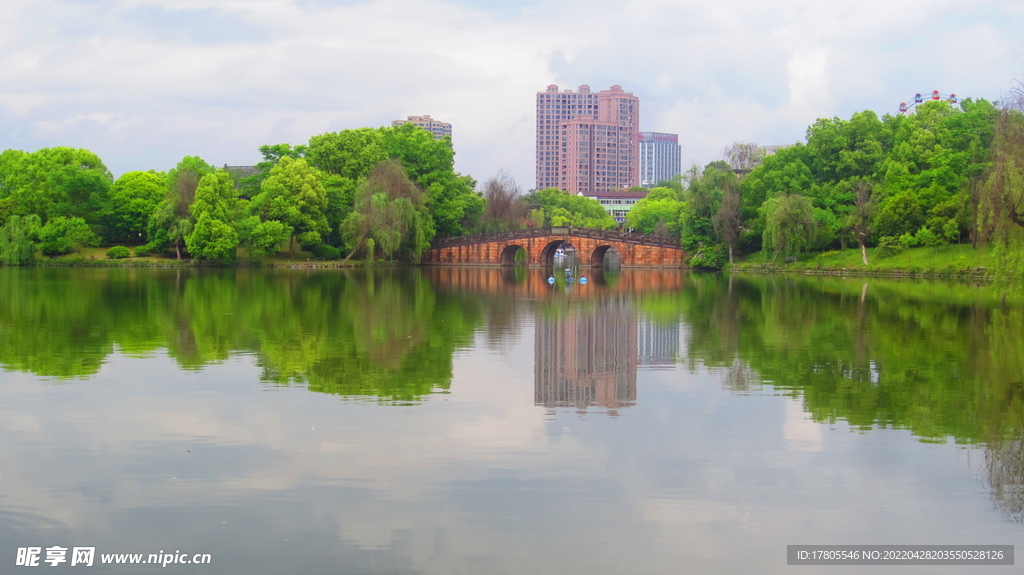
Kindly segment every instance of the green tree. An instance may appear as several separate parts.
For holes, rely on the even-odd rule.
[[[16,185],[16,178],[19,174],[19,167],[22,160],[26,153],[19,150],[4,150],[0,155],[0,226],[3,226],[11,216],[15,215],[16,203],[11,194]]]
[[[958,105],[943,101],[931,101],[918,106],[915,114],[879,117],[871,111],[857,112],[849,119],[820,119],[807,129],[807,143],[786,147],[767,157],[742,180],[744,217],[751,229],[763,238],[765,222],[759,210],[765,201],[778,194],[795,193],[811,198],[819,230],[812,248],[826,248],[838,244],[843,246],[858,211],[856,194],[860,181],[872,186],[876,217],[870,224],[876,237],[898,237],[906,233],[913,235],[925,225],[933,235],[943,238],[961,237],[972,230],[971,182],[986,170],[990,161],[987,151],[992,141],[997,110],[988,102],[967,100]]]
[[[799,193],[810,196],[815,194],[817,182],[809,166],[809,151],[803,143],[781,149],[775,154],[768,156],[741,181],[744,204],[744,221],[757,219],[759,207],[770,197],[785,193]],[[759,224],[763,226],[763,221]]]
[[[145,243],[148,220],[164,198],[167,188],[166,175],[154,172],[126,172],[115,181],[110,191],[108,207],[103,217],[105,239],[110,242],[136,244]]]
[[[891,134],[873,111],[862,111],[854,114],[848,122],[838,118],[817,120],[807,131],[807,146],[809,167],[820,182],[837,182],[844,179],[872,177],[876,173],[878,164],[886,157],[886,150],[891,144]]]
[[[35,214],[26,216],[10,216],[0,230],[0,263],[7,265],[26,265],[33,262],[36,245],[35,241],[38,237],[38,232],[41,225],[41,218]]]
[[[162,251],[173,245],[177,259],[181,260],[181,248],[193,230],[194,222],[190,207],[194,200],[201,178],[214,172],[215,168],[198,157],[187,156],[173,169],[167,174],[167,189],[163,200],[157,207],[147,224],[147,234],[149,241],[145,251]]]
[[[238,196],[233,180],[227,172],[219,171],[202,177],[196,190],[194,199],[189,208],[195,223],[185,241],[189,253],[200,260],[213,260],[234,261],[235,252],[240,240],[235,224],[238,217]]]
[[[1017,87],[1009,96],[997,119],[994,142],[991,148],[991,163],[978,188],[978,228],[984,239],[990,236],[994,244],[1000,275],[1005,276],[1016,271],[1016,281],[1020,283],[1024,266],[1024,88]]]
[[[875,230],[879,236],[892,236],[897,237],[905,233],[915,233],[925,222],[925,212],[916,193],[912,190],[903,190],[882,201],[874,223]]]
[[[729,263],[734,265],[734,249],[741,235],[743,228],[742,197],[739,182],[735,180],[730,180],[725,183],[721,202],[713,217],[712,221],[715,233],[718,239],[727,246]]]
[[[239,224],[239,236],[242,243],[249,248],[250,259],[258,259],[276,253],[283,243],[292,237],[293,231],[290,227],[279,221],[275,220],[260,221],[259,216],[253,215],[242,220]]]
[[[652,188],[647,196],[637,202],[626,215],[626,222],[628,226],[644,234],[662,235],[678,239],[678,223],[680,212],[683,208],[683,203],[679,201],[677,194],[674,190],[664,187]]]
[[[389,154],[384,145],[381,129],[369,128],[361,128],[313,136],[310,140],[306,157],[311,165],[323,171],[357,182],[365,178],[375,166],[389,158]]]
[[[6,152],[0,164],[0,198],[9,197],[13,205],[12,212],[19,215],[38,214],[45,222],[54,217],[81,217],[90,223],[95,222],[105,206],[107,194],[111,186],[112,176],[98,156],[88,150],[62,147],[39,149],[34,153]]]
[[[308,146],[304,145],[293,146],[286,143],[271,145],[265,145],[258,147],[263,160],[255,165],[256,173],[240,179],[237,183],[243,198],[251,199],[260,193],[263,181],[269,176],[271,170],[282,158],[287,157],[294,159],[304,158],[308,151]]]
[[[62,255],[83,247],[93,247],[99,245],[100,239],[90,228],[84,219],[76,217],[70,218],[60,216],[52,219],[39,229],[40,250],[47,255]]]
[[[476,181],[469,177],[457,174],[454,170],[454,152],[450,137],[436,139],[430,132],[409,123],[397,127],[381,129],[383,144],[390,158],[398,159],[405,168],[409,178],[426,192],[428,242],[436,232],[444,236],[458,236],[466,232],[473,216],[479,217],[483,211],[483,200],[475,192]]]
[[[737,176],[729,164],[723,161],[710,162],[701,172],[695,165],[687,173],[688,184],[684,194],[685,206],[680,215],[679,224],[681,245],[688,250],[695,251],[700,244],[711,245],[716,244],[713,218],[719,208],[725,189],[737,184]]]
[[[772,262],[781,253],[788,255],[798,254],[811,244],[815,231],[814,208],[809,198],[796,194],[784,194],[770,199],[762,205],[765,227],[763,241],[764,249],[773,251]]]
[[[385,148],[381,131],[373,128],[362,128],[318,135],[310,139],[306,157],[309,164],[326,174],[324,185],[328,200],[328,204],[325,212],[330,230],[330,243],[340,246],[346,244],[342,225],[354,208],[356,191],[369,174],[373,167],[389,158],[389,154]]]
[[[564,225],[602,229],[612,229],[616,227],[615,221],[611,216],[597,200],[581,196],[573,195],[568,192],[555,188],[533,191],[524,197],[524,202],[529,206],[535,206],[541,209],[546,218],[545,225]]]
[[[350,245],[355,246],[344,261],[348,261],[357,251],[364,250],[369,259],[374,259],[378,253],[387,260],[396,255],[418,261],[427,244],[424,222],[425,218],[425,195],[422,189],[408,179],[400,162],[396,160],[389,160],[376,167],[357,192],[355,210],[348,216],[343,224],[343,230]]]
[[[262,191],[253,199],[250,210],[260,215],[262,220],[277,220],[292,230],[289,245],[290,258],[295,258],[295,240],[305,247],[320,244],[329,232],[328,221],[325,212],[328,207],[328,196],[322,183],[320,173],[303,159],[293,159],[285,155],[272,169],[262,185]]]
[[[399,127],[367,128],[324,134],[311,138],[307,157],[313,166],[337,177],[328,187],[337,187],[338,193],[330,195],[342,202],[350,199],[353,204],[331,205],[328,211],[345,217],[355,204],[355,189],[369,174],[372,168],[384,160],[395,159],[400,161],[409,178],[426,192],[427,217],[424,221],[424,231],[428,241],[437,233],[447,236],[461,235],[472,226],[483,211],[484,201],[474,190],[476,183],[471,177],[454,172],[454,154],[450,138],[436,139],[428,132],[411,124],[405,124]]]

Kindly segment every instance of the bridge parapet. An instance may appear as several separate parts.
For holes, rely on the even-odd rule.
[[[552,226],[486,234],[439,239],[433,242],[431,248],[436,249],[485,243],[540,237],[559,236],[567,236],[619,242],[641,245],[675,248],[680,248],[679,242],[669,238],[609,230],[567,226],[556,227]]]

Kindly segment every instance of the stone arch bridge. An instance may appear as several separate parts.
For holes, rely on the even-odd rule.
[[[605,257],[613,250],[618,253],[622,267],[652,267],[685,268],[685,253],[678,243],[670,239],[622,232],[573,227],[545,227],[487,235],[457,237],[436,241],[423,257],[423,264],[472,264],[513,265],[518,251],[524,250],[526,262],[530,265],[549,265],[553,263],[555,250],[564,243],[571,244],[576,250],[583,265],[603,265]]]

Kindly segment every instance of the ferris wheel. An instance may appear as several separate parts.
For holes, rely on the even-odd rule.
[[[937,90],[934,90],[929,98],[924,97],[921,93],[914,94],[913,103],[908,105],[906,102],[901,102],[899,106],[899,112],[897,113],[904,115],[910,113],[915,108],[926,100],[937,101],[944,100],[951,104],[958,104],[958,99],[956,94],[945,94],[941,93]]]

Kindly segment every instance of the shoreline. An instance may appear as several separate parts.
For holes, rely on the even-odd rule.
[[[997,278],[988,272],[987,268],[981,267],[970,270],[942,271],[928,270],[872,269],[832,268],[823,267],[819,268],[809,268],[805,267],[789,268],[785,265],[765,264],[742,266],[727,266],[721,270],[737,273],[771,274],[773,273],[784,274],[819,275],[861,277],[906,278],[936,278],[992,281]]]
[[[740,264],[724,267],[720,270],[700,268],[673,268],[659,267],[650,269],[734,273],[819,275],[836,276],[898,278],[937,278],[992,281],[996,278],[984,267],[965,270],[946,271],[928,270],[868,269],[793,266],[793,264]],[[0,263],[0,267],[71,267],[94,268],[266,268],[289,269],[346,269],[364,267],[383,267],[403,265],[395,262],[380,262],[374,263],[352,262],[346,263],[327,261],[259,262],[212,263],[189,260],[175,260],[163,261],[123,259],[105,260],[72,260],[40,261],[24,266],[8,266]],[[415,267],[439,267],[436,263],[410,264]],[[468,266],[454,265],[443,267],[493,267],[469,264]],[[648,269],[634,266],[624,267],[623,270]]]

